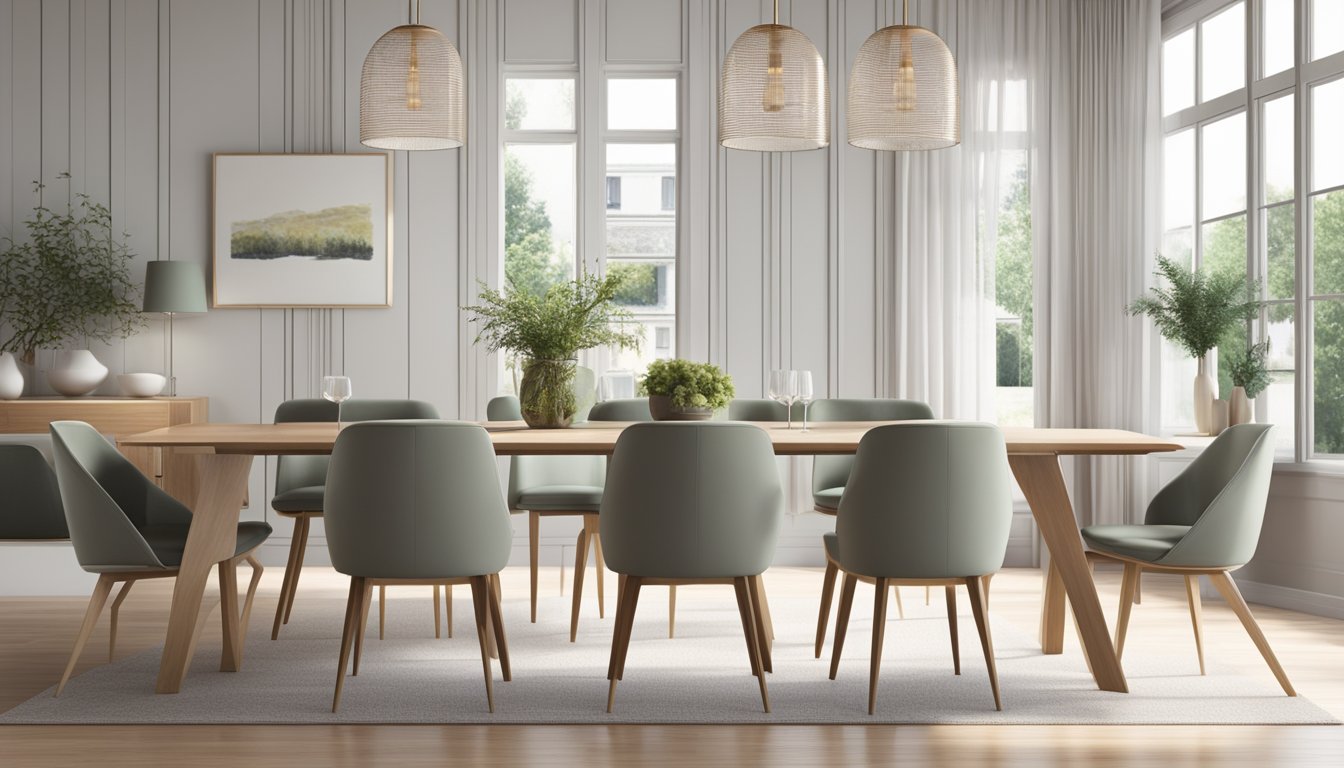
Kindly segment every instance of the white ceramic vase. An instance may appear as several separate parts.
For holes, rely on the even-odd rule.
[[[55,366],[47,373],[48,383],[60,394],[70,397],[86,395],[96,389],[108,376],[108,368],[100,363],[89,350],[68,350],[56,352]]]
[[[1216,382],[1209,373],[1207,355],[1198,358],[1198,372],[1194,381],[1194,406],[1196,431],[1201,434],[1212,434],[1213,428],[1213,402],[1215,398]]]
[[[2,352],[0,356],[0,400],[13,400],[22,396],[25,382],[23,374],[14,356],[9,352]]]
[[[1254,411],[1253,404],[1242,387],[1238,386],[1233,389],[1230,399],[1229,425],[1254,423]]]

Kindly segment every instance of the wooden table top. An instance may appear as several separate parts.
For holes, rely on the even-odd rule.
[[[169,447],[225,454],[278,455],[329,454],[339,431],[336,423],[238,424],[209,423],[177,425],[119,438],[123,446]],[[1134,455],[1183,450],[1183,445],[1134,432],[1106,429],[1051,429],[1008,427],[1003,429],[1009,454],[1100,455]],[[564,429],[530,429],[521,422],[483,422],[498,455],[610,455],[621,431],[630,424],[619,422],[591,422]],[[757,423],[770,437],[777,455],[853,454],[864,433],[875,426],[897,422],[830,422],[810,425],[807,433],[796,427],[790,431],[778,423]]]

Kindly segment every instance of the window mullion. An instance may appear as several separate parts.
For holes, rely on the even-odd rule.
[[[1294,4],[1295,19],[1294,74],[1297,84],[1294,100],[1295,116],[1294,149],[1295,249],[1296,333],[1297,384],[1295,460],[1301,462],[1311,459],[1314,447],[1314,332],[1311,298],[1313,287],[1308,218],[1310,207],[1307,203],[1309,119],[1309,95],[1302,87],[1302,74],[1307,55],[1308,16],[1306,7],[1308,0],[1297,0]]]

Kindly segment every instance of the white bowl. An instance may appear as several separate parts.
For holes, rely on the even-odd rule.
[[[126,396],[141,398],[153,397],[159,395],[166,385],[167,381],[165,376],[155,373],[127,373],[118,376],[118,382],[121,389]]]

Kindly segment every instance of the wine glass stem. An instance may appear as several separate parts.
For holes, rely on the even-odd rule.
[[[341,428],[341,418],[342,412],[343,402],[339,401],[337,402],[338,410],[338,417],[337,421],[338,433]]]
[[[791,429],[791,421],[793,400],[787,397],[783,399],[786,406],[786,429]]]
[[[809,404],[810,402],[804,401],[803,420],[802,432],[808,431],[807,413]]]

